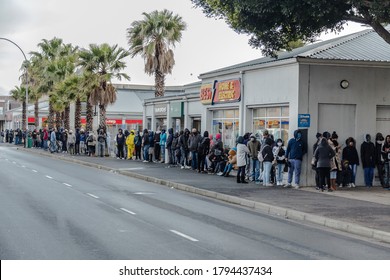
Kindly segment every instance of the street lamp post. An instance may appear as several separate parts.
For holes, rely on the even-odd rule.
[[[26,103],[26,117],[25,115],[26,128],[25,126],[26,132],[25,141],[27,141],[28,123],[28,76],[27,65],[25,65],[26,83],[26,97],[25,95]],[[24,57],[25,61],[27,61],[27,58],[25,54],[19,45],[14,42],[11,40],[6,38],[0,37],[1,40],[5,40],[11,43],[17,47],[22,53]],[[27,148],[27,145],[26,146]]]

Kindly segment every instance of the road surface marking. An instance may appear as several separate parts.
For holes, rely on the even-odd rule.
[[[35,170],[32,170],[32,172],[37,173],[39,171]]]
[[[118,170],[122,171],[131,170],[142,170],[145,168],[143,167],[136,167],[132,168],[119,168]]]
[[[65,183],[63,183],[65,186],[72,187],[72,185]]]
[[[187,239],[194,242],[198,242],[199,240],[196,239],[187,235],[182,233],[175,230],[170,230],[171,232]]]
[[[124,208],[120,208],[120,210],[121,210],[132,215],[136,215],[137,214]]]
[[[46,175],[45,177],[49,179],[53,179],[53,177]]]
[[[89,193],[85,193],[88,195],[96,199],[100,198],[99,197]]]
[[[23,168],[27,167],[23,165],[21,167]]]
[[[16,164],[16,162],[14,161],[11,163]]]
[[[138,195],[152,195],[156,193],[146,192],[136,192],[133,194]]]

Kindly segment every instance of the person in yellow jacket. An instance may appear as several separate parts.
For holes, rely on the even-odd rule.
[[[135,132],[136,131],[132,130],[131,131],[127,138],[126,137],[127,152],[127,159],[131,160],[133,156],[133,153],[135,149],[135,144],[134,140],[135,136]]]

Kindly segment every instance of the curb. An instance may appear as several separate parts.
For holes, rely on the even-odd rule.
[[[88,162],[72,158],[57,156],[54,154],[43,152],[36,152],[37,154],[65,161],[82,165],[107,171],[138,179],[172,188],[183,191],[207,197],[257,210],[263,213],[296,221],[303,221],[322,226],[341,231],[383,242],[390,243],[390,233],[366,227],[351,223],[311,214],[291,209],[275,206],[260,202],[257,202],[221,193],[197,188],[189,185],[161,179],[129,171],[123,171],[102,165]]]

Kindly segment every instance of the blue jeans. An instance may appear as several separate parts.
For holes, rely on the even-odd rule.
[[[161,153],[161,161],[165,162],[165,145],[160,145]]]
[[[272,162],[266,161],[264,161],[263,164],[263,183],[264,185],[269,184],[270,184],[270,180],[271,174],[270,176],[272,166]]]
[[[44,150],[47,150],[48,147],[47,140],[43,140],[43,146]]]
[[[191,166],[193,170],[197,169],[198,153],[195,151],[191,151],[191,158],[192,156],[191,162]]]
[[[283,173],[284,165],[286,164],[282,163],[278,163],[277,166],[277,170],[276,181],[280,183],[282,183],[283,179]]]
[[[228,174],[230,173],[233,168],[233,164],[227,163],[229,164],[226,164],[225,168],[223,172],[223,173]]]
[[[302,160],[294,159],[289,159],[291,166],[289,169],[288,176],[288,183],[291,184],[292,182],[293,174],[295,174],[295,184],[298,185],[299,185],[300,179],[301,168]]]
[[[365,186],[370,187],[372,187],[373,183],[374,172],[374,168],[372,167],[367,167],[369,168],[364,168],[364,174]]]
[[[149,158],[149,149],[150,145],[148,144],[146,145],[144,145],[143,150],[143,154],[144,160],[148,160]]]
[[[390,164],[389,162],[385,162],[384,167],[384,184],[387,188],[389,186],[390,180]]]
[[[258,159],[254,159],[252,157],[251,163],[251,167],[252,171],[251,173],[253,180],[257,182],[260,181],[260,163]]]
[[[357,165],[355,164],[351,165],[348,166],[352,169],[350,170],[352,170],[351,183],[354,183],[355,184],[357,169]]]

